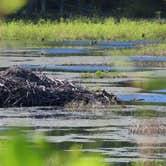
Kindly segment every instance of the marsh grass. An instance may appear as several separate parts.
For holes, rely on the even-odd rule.
[[[114,55],[139,55],[143,56],[141,55],[157,56],[166,56],[166,43],[162,43],[160,44],[156,44],[146,45],[142,45],[135,47],[137,48],[127,49],[115,50],[111,50],[111,52],[107,52],[106,54],[111,55],[109,54]]]
[[[29,21],[25,21],[21,20],[17,21],[13,20],[14,21],[0,21],[0,40],[6,40],[39,41],[53,41],[76,40],[166,40],[166,24],[155,21],[145,20],[135,20],[121,19],[120,23],[117,23],[115,19],[111,18],[103,19],[99,19],[95,20],[86,18],[79,18],[75,19],[69,19],[58,21],[60,22],[54,21],[50,21],[40,20],[36,23]]]
[[[128,77],[125,73],[115,72],[101,71],[97,71],[94,73],[87,72],[85,73],[81,73],[80,76],[82,78],[94,78],[98,79],[109,78],[127,78]]]

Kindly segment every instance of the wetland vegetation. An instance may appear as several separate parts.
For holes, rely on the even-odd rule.
[[[112,18],[108,18],[102,19],[99,18],[95,19],[91,19],[83,17],[84,18],[68,19],[62,19],[59,21],[54,21],[46,20],[48,21],[42,19],[35,23],[31,21],[18,20],[4,21],[0,21],[0,40],[13,40],[32,41],[38,41],[36,42],[45,41],[52,41],[77,40],[112,40],[110,41],[118,40],[122,41],[135,40],[166,40],[166,25],[164,20],[163,22],[152,20],[132,20],[123,18],[117,23],[116,19]]]
[[[127,78],[127,75],[124,73],[115,72],[111,72],[104,70],[106,71],[99,71],[101,70],[97,71],[94,73],[87,72],[85,73],[81,73],[81,78]]]

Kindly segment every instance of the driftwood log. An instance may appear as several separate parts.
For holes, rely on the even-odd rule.
[[[95,104],[99,104],[105,105],[117,103],[117,98],[115,95],[108,93],[104,90],[95,92],[87,90],[82,87],[76,85],[69,81],[56,79],[52,79],[42,74],[37,74],[29,69],[25,69],[18,67],[13,67],[0,72],[0,107],[9,107],[42,106],[63,106],[71,102],[81,102],[85,104],[89,104],[90,103]]]

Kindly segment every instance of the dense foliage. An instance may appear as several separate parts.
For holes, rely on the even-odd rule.
[[[74,1],[66,0],[30,0],[25,8],[24,13],[27,15],[36,15],[41,16],[41,14],[47,15],[60,16],[58,15],[69,17],[67,16],[83,15],[92,16],[96,15],[105,16],[109,15],[109,16],[137,18],[141,18],[144,17],[148,18],[161,17],[159,16],[164,17],[166,16],[165,10],[166,6],[166,1],[164,0],[88,0],[72,0]]]

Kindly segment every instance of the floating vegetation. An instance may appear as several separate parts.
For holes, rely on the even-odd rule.
[[[105,70],[106,71],[97,71],[94,73],[87,72],[85,73],[81,73],[81,78],[101,78],[99,79],[106,78],[127,78],[128,77],[125,73],[113,72],[109,72]]]

